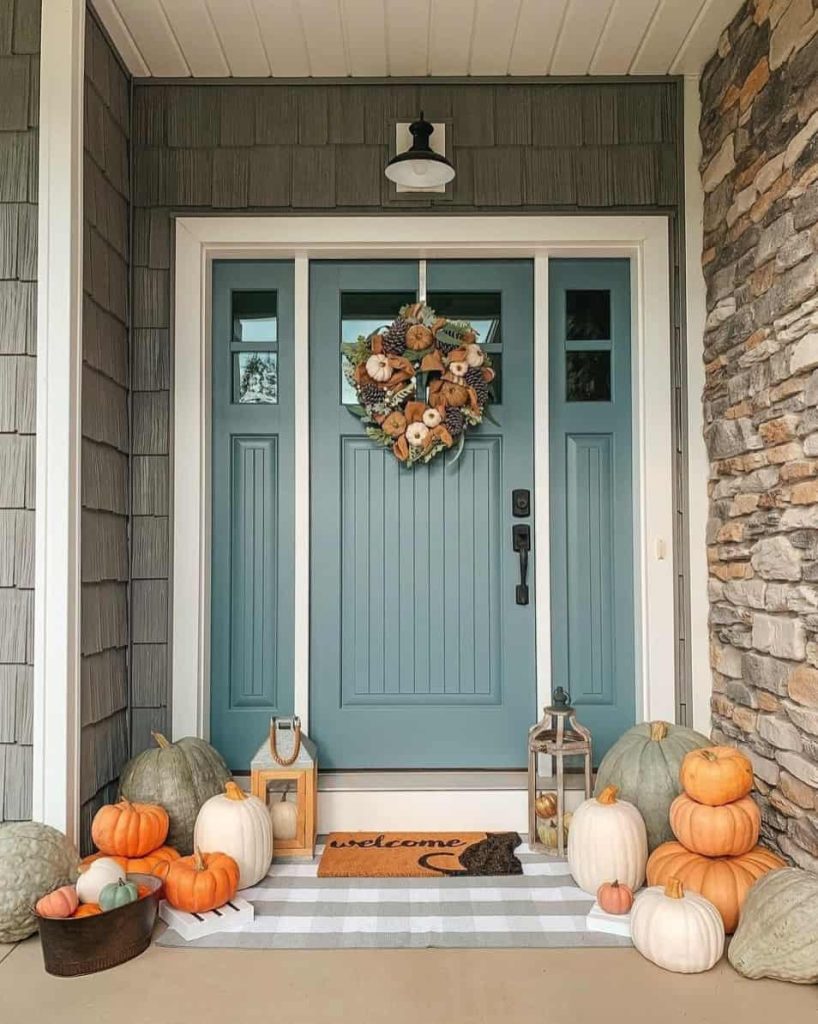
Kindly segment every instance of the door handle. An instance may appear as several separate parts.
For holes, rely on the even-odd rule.
[[[528,558],[531,547],[531,534],[529,525],[516,525],[512,527],[513,550],[519,554],[520,568],[520,582],[516,588],[516,605],[529,605],[529,590],[527,581],[528,571]]]

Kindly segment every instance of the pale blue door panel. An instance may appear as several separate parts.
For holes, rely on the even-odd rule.
[[[511,549],[511,490],[533,487],[532,324],[533,298],[531,262],[431,261],[427,268],[428,301],[442,314],[479,321],[499,370],[501,401],[491,407],[499,425],[487,423],[471,433],[459,461],[451,466],[451,456],[408,471],[387,451],[375,447],[343,402],[350,395],[341,385],[340,343],[390,320],[401,303],[415,298],[419,266],[410,261],[313,263],[311,269],[310,352],[311,379],[311,731],[321,750],[322,764],[332,768],[466,768],[523,766],[525,739],[535,708],[533,601],[525,607],[514,604],[520,564]]]
[[[553,686],[562,685],[568,690],[583,722],[592,730],[596,762],[635,718],[634,544],[632,450],[630,263],[626,260],[564,259],[549,262],[549,339],[552,655]]]
[[[293,712],[293,550],[295,542],[293,508],[293,269],[292,262],[256,261],[216,261],[213,268],[212,383],[211,723],[211,739],[233,769],[244,770],[267,732],[270,716]]]

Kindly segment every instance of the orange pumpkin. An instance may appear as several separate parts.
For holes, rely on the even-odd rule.
[[[753,788],[753,772],[750,760],[735,748],[727,746],[715,746],[691,751],[683,758],[679,777],[682,788],[694,801],[711,806],[721,806],[747,796]]]
[[[180,854],[173,847],[163,846],[151,851],[147,856],[139,858],[116,857],[112,858],[121,866],[126,873],[136,873],[151,874],[163,879],[167,873],[170,863],[180,858]],[[82,864],[86,865],[91,863],[97,859],[106,855],[98,852],[83,859]]]
[[[768,872],[785,866],[783,860],[765,848],[757,846],[743,855],[734,857],[706,857],[690,851],[676,841],[660,845],[647,861],[647,885],[652,886],[665,886],[672,877],[678,878],[686,889],[699,893],[714,904],[721,914],[726,932],[731,934],[737,926],[740,910],[748,891],[757,880]]]
[[[103,913],[101,907],[95,903],[86,903],[79,906],[70,917],[75,918],[81,918],[99,915]]]
[[[163,844],[168,834],[169,818],[164,808],[155,804],[133,803],[123,799],[117,803],[103,806],[95,815],[91,828],[91,836],[98,850],[108,855],[132,858],[143,857]]]
[[[714,806],[698,803],[685,794],[681,794],[672,803],[669,812],[669,821],[674,834],[681,844],[693,852],[709,857],[739,856],[750,851],[758,842],[761,820],[759,808],[751,797],[747,796],[723,806]]]
[[[173,907],[193,913],[202,913],[221,906],[234,897],[238,886],[239,870],[237,862],[230,856],[220,853],[202,853],[197,850],[193,855],[180,858],[171,864],[165,880],[165,893],[168,901]]]
[[[142,899],[150,895],[153,890],[148,886],[143,884],[137,885],[137,898]]]
[[[65,885],[43,896],[36,904],[35,910],[38,915],[49,918],[67,918],[72,916],[78,905],[78,896],[74,885]]]
[[[622,884],[616,881],[603,883],[597,891],[597,901],[601,909],[608,914],[621,915],[629,913],[634,901],[633,891],[627,884]]]

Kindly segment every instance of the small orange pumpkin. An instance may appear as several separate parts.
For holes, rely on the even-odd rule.
[[[126,873],[136,873],[151,874],[163,879],[167,873],[170,863],[180,858],[178,851],[171,846],[163,846],[151,851],[148,855],[140,858],[112,857]],[[97,853],[83,859],[82,864],[86,866],[106,854]]]
[[[677,842],[669,842],[658,846],[647,861],[647,882],[649,886],[665,886],[671,878],[678,878],[686,890],[699,893],[715,905],[721,914],[726,932],[731,934],[737,926],[741,907],[748,891],[757,880],[768,872],[785,866],[783,860],[760,845],[739,857],[705,857],[690,851]]]
[[[735,748],[727,746],[715,746],[690,751],[683,759],[679,777],[682,788],[694,801],[711,806],[722,806],[747,796],[753,788],[753,770],[750,760]]]
[[[38,915],[48,918],[69,918],[76,910],[79,902],[76,888],[72,885],[65,885],[43,896],[36,904],[35,910]]]
[[[156,804],[134,803],[123,799],[117,803],[103,806],[95,815],[91,828],[91,836],[98,849],[107,855],[131,858],[141,857],[162,846],[168,834],[169,818],[164,808]]]
[[[629,913],[634,901],[633,890],[627,885],[614,881],[601,884],[597,892],[597,901],[601,909],[608,914],[621,915]]]
[[[73,918],[81,918],[95,916],[102,914],[103,912],[100,906],[95,903],[85,903],[87,904],[82,904],[75,910],[71,916]]]
[[[153,890],[148,886],[140,883],[137,887],[137,898],[142,899],[150,895]]]
[[[722,806],[712,806],[696,802],[686,794],[681,794],[670,804],[669,819],[673,833],[682,845],[692,852],[711,857],[739,856],[751,850],[758,843],[761,821],[760,810],[750,795]]]
[[[193,913],[202,913],[224,905],[235,895],[239,880],[239,866],[233,858],[223,853],[202,853],[197,850],[193,855],[180,858],[171,864],[165,880],[165,891],[168,902],[176,908]]]

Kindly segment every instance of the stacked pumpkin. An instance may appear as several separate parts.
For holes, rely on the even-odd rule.
[[[750,795],[753,783],[753,774],[751,762],[735,748],[716,746],[691,751],[682,760],[679,779],[683,792],[670,804],[669,823],[677,841],[663,843],[654,850],[647,863],[647,881],[650,886],[666,886],[672,878],[678,879],[686,889],[702,895],[719,909],[727,934],[736,930],[742,904],[751,886],[767,872],[785,866],[780,858],[757,844],[761,821],[759,809]]]

